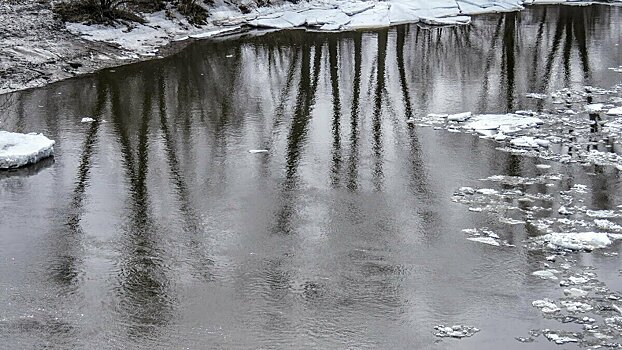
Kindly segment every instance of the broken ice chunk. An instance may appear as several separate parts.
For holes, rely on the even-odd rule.
[[[596,103],[598,104],[590,104],[585,106],[584,108],[587,113],[596,113],[602,111],[604,107],[604,104],[600,103]]]
[[[618,107],[616,108],[612,108],[607,111],[607,114],[610,115],[618,115],[618,116],[622,115],[622,107]]]
[[[609,231],[613,231],[618,232],[622,231],[622,226],[619,225],[609,220],[605,219],[595,219],[594,222],[597,228],[602,230]]]
[[[558,280],[558,277],[554,275],[560,271],[552,269],[548,269],[550,270],[541,270],[535,271],[531,274],[534,276],[540,277],[541,279],[545,279]]]
[[[542,139],[538,139],[533,137],[527,136],[521,136],[510,141],[510,144],[515,147],[528,148],[548,147],[550,144],[550,142],[546,140]]]
[[[612,242],[606,233],[598,232],[578,232],[574,233],[552,233],[542,236],[541,239],[549,243],[550,246],[554,248],[561,248],[575,250],[591,250],[599,248],[603,248],[609,246]]]
[[[548,332],[543,335],[550,341],[552,341],[558,344],[563,344],[573,342],[575,343],[579,341],[577,338],[570,337],[566,336],[561,336],[558,334],[550,332]]]
[[[443,325],[439,325],[433,328],[437,331],[434,336],[441,337],[446,337],[461,338],[470,337],[481,330],[472,326],[456,325],[450,327]]]
[[[471,118],[472,117],[472,113],[470,112],[463,112],[465,113],[452,114],[447,116],[447,119],[450,121],[457,121],[462,122],[467,120]]]
[[[572,301],[562,301],[561,304],[566,307],[566,308],[568,312],[577,313],[581,313],[589,311],[593,309],[591,305],[584,303]]]
[[[94,119],[89,117],[85,117],[81,119],[81,123],[88,123],[93,122],[96,120]]]
[[[611,210],[587,210],[586,215],[590,217],[601,218],[613,218],[618,216],[618,214]]]
[[[543,313],[554,313],[560,311],[560,309],[555,303],[548,299],[545,299],[541,300],[537,300],[532,302],[532,306],[533,306],[540,309]]]
[[[564,294],[567,296],[574,298],[579,298],[587,296],[590,293],[581,289],[575,288],[571,288],[569,289],[564,289]]]
[[[527,92],[526,97],[536,99],[544,99],[548,97],[548,95],[540,93],[528,93]]]
[[[254,149],[247,151],[252,154],[263,153],[268,153],[268,150],[262,149]]]
[[[36,133],[27,134],[13,133],[5,131],[0,131],[0,169],[7,169],[16,168],[35,163],[52,155],[54,151],[53,147],[56,141],[49,139],[41,134],[34,134]]]
[[[491,237],[470,237],[466,239],[468,240],[478,242],[495,246],[500,246],[500,244],[498,241]]]

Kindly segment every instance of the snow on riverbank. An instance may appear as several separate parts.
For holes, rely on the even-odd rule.
[[[205,38],[238,32],[244,25],[256,28],[273,29],[285,29],[304,28],[316,31],[344,31],[385,27],[406,23],[423,23],[429,25],[457,25],[470,23],[472,15],[478,14],[516,11],[524,9],[524,5],[549,4],[588,5],[595,1],[571,0],[389,0],[385,1],[347,0],[310,0],[293,4],[288,2],[278,6],[261,7],[248,14],[244,14],[226,7],[220,7],[212,10],[209,24],[200,28],[192,26],[179,14],[174,14],[167,18],[164,11],[144,15],[147,21],[145,25],[137,24],[129,31],[125,26],[111,27],[99,25],[86,25],[68,22],[67,28],[70,32],[87,40],[117,44],[132,54],[127,58],[136,58],[135,55],[148,56],[156,56],[159,48],[173,41],[179,41],[191,38]],[[622,0],[612,0],[604,3],[617,3],[622,4]]]
[[[53,147],[56,141],[49,139],[41,134],[34,134],[36,133],[26,134],[15,133],[4,131],[0,131],[0,170],[18,168],[26,165],[33,164],[52,155],[54,151]]]

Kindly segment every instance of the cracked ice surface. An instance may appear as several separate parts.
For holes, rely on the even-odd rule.
[[[33,164],[52,155],[55,141],[49,139],[41,134],[27,134],[13,133],[5,131],[0,131],[0,169],[9,169],[21,167],[29,164]]]

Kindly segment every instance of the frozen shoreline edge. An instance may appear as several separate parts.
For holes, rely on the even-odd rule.
[[[108,47],[112,52],[104,59],[94,59],[85,55],[74,57],[65,57],[47,47],[54,54],[63,62],[79,60],[90,61],[83,69],[66,74],[56,74],[45,67],[38,67],[43,74],[48,74],[42,79],[19,79],[19,74],[7,74],[5,84],[0,86],[0,96],[19,91],[39,88],[68,79],[89,75],[104,70],[150,60],[166,58],[179,52],[198,40],[230,40],[245,36],[261,35],[286,30],[299,30],[316,31],[302,23],[286,27],[258,25],[256,20],[278,18],[289,13],[319,10],[326,10],[328,6],[335,6],[328,2],[313,1],[259,8],[254,12],[246,15],[236,14],[229,9],[215,9],[214,14],[210,19],[211,23],[202,28],[194,28],[185,31],[162,27],[162,18],[147,15],[149,21],[158,20],[160,21],[143,27],[153,28],[152,38],[157,41],[137,35],[139,45],[124,44],[125,36],[115,36],[111,37],[92,35],[98,31],[114,35],[123,28],[106,28],[69,23],[61,30],[69,34],[69,40],[75,40],[74,45],[90,44],[97,48]],[[609,6],[622,6],[622,0],[599,1],[533,0],[504,0],[500,1],[480,0],[485,3],[509,3],[508,8],[501,10],[498,5],[491,5],[478,11],[472,11],[465,14],[437,13],[436,17],[425,19],[421,17],[411,20],[377,25],[377,18],[371,18],[372,25],[364,25],[334,29],[328,28],[319,31],[330,33],[339,33],[392,27],[405,24],[421,24],[431,26],[467,25],[471,22],[470,17],[502,13],[521,11],[530,6],[549,5],[578,6],[604,5]],[[365,14],[375,9],[368,6],[365,10],[359,12],[353,11],[353,16]],[[471,4],[475,2],[470,0],[447,1]],[[16,63],[18,69],[29,69]],[[367,3],[361,1],[354,3],[359,5]],[[399,3],[405,0],[391,0]],[[371,2],[375,5],[384,2]],[[172,26],[173,20],[167,20]],[[517,7],[511,7],[513,2]],[[6,44],[0,41],[0,45]]]

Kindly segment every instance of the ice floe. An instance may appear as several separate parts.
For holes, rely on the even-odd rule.
[[[561,273],[558,271],[553,269],[550,269],[546,270],[542,270],[534,271],[531,275],[536,276],[542,279],[558,280],[559,279],[555,274]]]
[[[590,293],[589,292],[581,289],[575,288],[571,288],[567,289],[563,289],[565,290],[563,291],[565,295],[574,298],[581,298],[586,296]]]
[[[252,149],[248,151],[249,153],[254,154],[264,153],[268,153],[269,151],[265,149]]]
[[[486,133],[486,131],[497,130],[505,134],[509,134],[514,133],[522,129],[539,125],[544,123],[540,118],[529,117],[515,114],[483,114],[472,117],[468,123],[464,124],[463,128],[473,130],[484,133]]]
[[[622,116],[622,107],[615,107],[617,108],[612,108],[607,111],[606,113],[609,115]]]
[[[540,309],[543,313],[552,313],[559,312],[561,309],[552,301],[548,299],[544,299],[540,300],[537,300],[532,302],[532,306],[533,306]]]
[[[470,326],[458,325],[448,326],[442,325],[438,325],[433,328],[436,330],[435,336],[443,338],[444,337],[460,338],[471,337],[476,333],[480,331],[478,328]]]
[[[4,131],[0,131],[0,169],[7,169],[18,168],[26,165],[35,163],[53,155],[55,141],[48,138],[41,134],[32,133],[28,134],[15,133]]]
[[[612,242],[608,235],[602,232],[573,232],[569,233],[551,233],[540,237],[543,241],[548,242],[549,246],[553,248],[560,248],[574,250],[591,250],[599,248],[603,248],[609,246]]]

